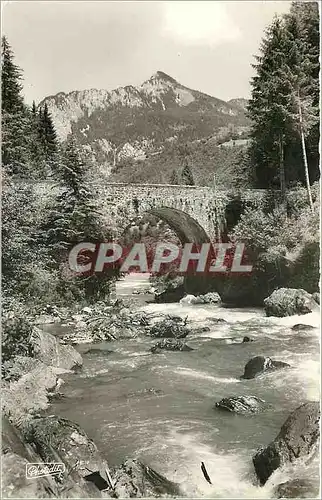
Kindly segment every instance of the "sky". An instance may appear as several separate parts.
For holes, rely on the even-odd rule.
[[[45,97],[62,91],[66,92],[91,88],[113,89],[124,85],[138,85],[149,78],[157,71],[163,71],[188,87],[199,90],[224,100],[240,97],[249,97],[250,89],[249,81],[254,71],[251,65],[258,50],[265,27],[271,22],[275,14],[282,14],[289,10],[290,2],[281,0],[273,1],[219,1],[127,1],[30,1],[2,1],[2,33],[7,36],[15,55],[15,61],[24,71],[24,91],[27,102],[39,101]]]

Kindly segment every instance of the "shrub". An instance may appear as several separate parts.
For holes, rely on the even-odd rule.
[[[257,254],[261,252],[266,251],[283,241],[282,235],[285,223],[286,215],[281,209],[275,209],[273,212],[266,214],[262,209],[246,208],[245,212],[241,215],[240,220],[235,227],[231,235],[232,241],[244,242],[247,250]]]
[[[33,356],[33,347],[31,342],[32,326],[30,322],[22,316],[16,316],[11,312],[4,315],[2,322],[2,361],[9,361],[14,356]]]

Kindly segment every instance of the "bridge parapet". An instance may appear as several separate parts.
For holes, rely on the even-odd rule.
[[[163,184],[144,184],[110,183],[105,180],[101,183],[91,183],[91,187],[96,197],[97,210],[102,214],[104,224],[109,227],[116,228],[116,233],[121,234],[126,226],[136,217],[150,210],[163,207],[167,207],[183,211],[195,219],[206,232],[211,239],[215,239],[216,235],[225,228],[226,220],[225,210],[231,200],[238,199],[252,206],[261,206],[267,190],[225,190],[204,186],[171,185]],[[59,189],[56,183],[41,182],[34,186],[41,203],[44,207],[49,196],[54,198]]]
[[[218,232],[222,230],[225,224],[225,209],[230,200],[238,197],[253,204],[260,204],[266,192],[265,190],[258,190],[232,191],[215,189],[211,187],[201,186],[172,185],[160,184],[140,184],[113,183],[109,184],[91,186],[100,201],[100,205],[107,217],[121,228],[134,217],[155,208],[166,207],[177,209],[185,212],[196,220],[205,230],[211,239],[215,237]]]

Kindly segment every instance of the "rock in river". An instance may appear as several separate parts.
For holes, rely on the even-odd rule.
[[[178,485],[170,481],[149,467],[136,460],[128,460],[116,470],[114,477],[114,492],[117,498],[122,498],[141,497],[145,498],[152,497],[168,496],[173,497],[181,497],[182,493]]]
[[[306,314],[318,309],[318,306],[312,295],[302,289],[281,288],[274,291],[269,297],[264,300],[264,307],[267,316],[273,316],[282,317],[294,315],[301,315]]]
[[[216,292],[209,292],[208,294],[195,296],[193,295],[187,295],[180,300],[181,305],[182,304],[219,304],[221,303],[221,299],[218,293]]]
[[[277,498],[302,498],[300,499],[309,498],[319,498],[319,484],[308,480],[309,479],[293,479],[283,483],[279,484],[275,489],[274,493]]]
[[[2,495],[7,498],[100,498],[101,494],[94,484],[90,484],[74,470],[66,470],[66,475],[54,476],[49,475],[42,477],[34,477],[31,479],[26,477],[26,468],[27,464],[43,464],[42,457],[38,454],[38,450],[34,443],[27,442],[21,432],[9,423],[7,419],[3,419],[2,424]],[[59,451],[55,450],[56,451],[53,462],[61,462]],[[50,441],[50,435],[47,435],[48,441]]]
[[[316,303],[320,305],[320,293],[316,292],[315,291],[312,295],[312,296]]]
[[[190,331],[183,322],[179,322],[175,319],[169,318],[165,318],[165,319],[154,324],[150,330],[150,335],[155,338],[183,338],[187,336]]]
[[[163,339],[160,341],[151,348],[151,352],[153,353],[157,353],[161,351],[161,350],[176,351],[192,351],[193,349],[186,344],[186,343],[181,340],[173,339]]]
[[[184,295],[184,277],[180,276],[175,277],[171,279],[171,278],[166,276],[159,278],[155,284],[155,302],[161,303],[165,303],[178,302]]]
[[[56,337],[48,333],[43,331],[38,328],[34,328],[31,340],[33,347],[33,356],[48,366],[53,366],[64,369],[69,370],[82,366],[82,357],[72,346],[60,344]]]
[[[294,331],[304,331],[313,330],[314,328],[313,326],[304,324],[297,324],[292,327],[293,332]]]
[[[215,407],[225,411],[246,415],[249,414],[259,413],[265,409],[265,401],[256,397],[257,396],[248,395],[246,396],[239,396],[224,398],[220,401],[215,404]]]
[[[250,379],[254,378],[259,375],[266,372],[270,372],[276,370],[290,367],[290,364],[280,361],[272,360],[271,358],[262,356],[256,356],[249,361],[245,366],[243,376],[240,378],[246,379]]]
[[[265,448],[259,450],[253,458],[254,467],[261,484],[265,484],[268,479],[275,470],[284,465],[291,463],[300,458],[309,458],[314,452],[318,450],[319,434],[320,406],[319,402],[307,402],[296,409],[287,419],[284,423],[277,437]]]

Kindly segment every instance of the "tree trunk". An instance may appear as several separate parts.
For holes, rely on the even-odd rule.
[[[285,185],[285,175],[284,154],[284,150],[282,134],[280,134],[279,139],[279,145],[280,153],[279,166],[280,182],[280,186],[282,201],[283,204],[285,204],[285,190],[286,192]]]
[[[215,214],[215,234],[216,242],[220,242],[221,239],[220,230],[219,218],[217,200],[217,187],[216,180],[216,176],[215,172],[213,178],[214,194]]]
[[[300,125],[300,132],[302,147],[302,151],[305,171],[306,185],[309,203],[312,213],[314,212],[311,190],[309,175],[307,156],[304,132],[303,121],[302,111],[300,97],[298,94],[299,119]]]

